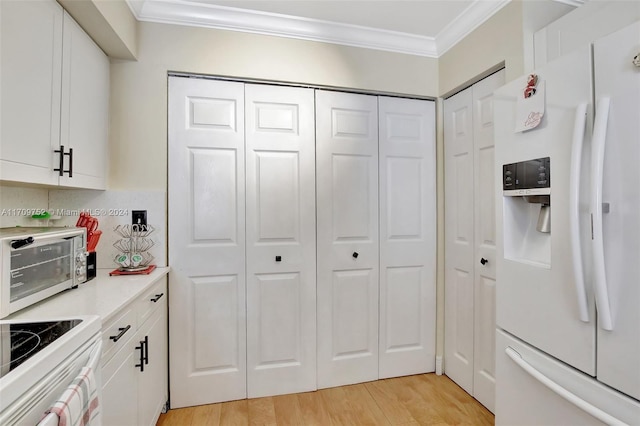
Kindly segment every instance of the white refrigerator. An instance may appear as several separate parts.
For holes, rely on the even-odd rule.
[[[496,270],[496,425],[543,425],[640,424],[640,62],[640,24],[636,23],[562,57],[494,92],[497,239]]]

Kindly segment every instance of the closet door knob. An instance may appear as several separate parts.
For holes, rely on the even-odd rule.
[[[280,262],[282,259],[282,257],[280,256],[275,256],[275,260],[276,262]]]
[[[481,258],[480,262],[483,266],[484,265],[489,262],[488,261],[488,260],[484,258]]]
[[[353,255],[353,258],[357,259],[359,255],[359,253],[357,252],[353,252],[352,257]]]

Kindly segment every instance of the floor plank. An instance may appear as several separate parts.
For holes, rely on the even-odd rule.
[[[331,420],[329,415],[330,409],[326,404],[323,398],[319,396],[319,392],[307,392],[298,394],[297,397],[301,411],[303,425],[314,426],[325,426],[331,424]]]
[[[249,424],[252,426],[273,426],[277,425],[275,409],[272,397],[266,397],[262,398],[248,399],[248,408]]]
[[[494,415],[447,377],[433,374],[411,376],[382,380],[303,393],[236,401],[170,410],[161,416],[156,426],[287,426],[291,425],[314,426],[337,426],[370,425],[374,426],[459,425],[489,426],[494,424]]]

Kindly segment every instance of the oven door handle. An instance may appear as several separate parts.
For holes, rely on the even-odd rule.
[[[95,372],[98,370],[99,364],[102,354],[102,348],[103,344],[102,341],[98,341],[95,345],[89,356],[89,359],[87,363],[87,367],[91,368],[91,370]]]

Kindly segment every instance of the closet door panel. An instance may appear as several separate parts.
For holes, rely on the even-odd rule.
[[[504,69],[473,85],[474,157],[475,161],[473,182],[475,196],[474,211],[475,281],[474,302],[474,387],[473,396],[493,412],[495,405],[495,334],[496,330],[495,313],[496,260],[495,229],[496,225],[495,204],[495,172],[493,118],[493,92],[504,84]],[[486,259],[485,264],[480,263],[480,259]]]
[[[318,388],[324,388],[378,379],[378,304],[379,294],[378,209],[378,122],[377,97],[325,91],[316,91],[316,111],[317,189],[318,209],[317,213],[318,257]]]
[[[444,101],[445,170],[445,373],[468,393],[473,394],[474,298],[474,208],[473,177],[474,163],[472,90],[469,88]]]
[[[246,350],[244,180],[244,93],[242,84],[201,79],[169,77],[169,180],[168,184],[169,206],[169,258],[172,268],[170,275],[171,287],[169,332],[171,336],[170,365],[172,404],[173,408],[246,398]]]
[[[248,398],[316,390],[316,322],[315,159],[314,92],[309,89],[247,84],[245,88],[246,121],[247,285],[247,330]]]
[[[435,271],[436,267],[435,152],[435,106],[433,102],[385,97],[379,97],[379,140],[380,162],[379,172],[380,192],[380,352],[379,374],[382,378],[435,371]]]

